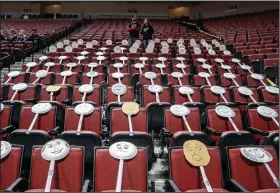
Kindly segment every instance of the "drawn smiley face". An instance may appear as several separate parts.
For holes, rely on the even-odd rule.
[[[216,107],[215,110],[215,111],[219,116],[224,117],[233,117],[235,116],[235,112],[229,107],[224,105],[220,105]]]
[[[240,151],[243,156],[252,161],[257,162],[263,163],[272,161],[272,159],[273,159],[271,154],[263,149],[261,148],[249,147],[247,148],[241,148]]]
[[[265,117],[271,118],[275,118],[278,117],[278,113],[273,109],[269,107],[264,106],[260,106],[257,108],[257,112],[261,115]]]
[[[1,155],[0,159],[2,159],[6,157],[11,151],[12,148],[10,143],[6,141],[1,141]]]
[[[189,108],[182,105],[172,105],[170,108],[171,113],[175,115],[176,116],[187,116],[190,112]]]
[[[122,159],[124,160],[131,159],[136,156],[137,152],[137,147],[133,144],[129,142],[121,141],[122,142],[117,142],[111,145],[109,149],[109,152],[112,157],[116,159]]]
[[[33,113],[38,114],[42,114],[46,113],[50,111],[52,107],[50,103],[39,103],[35,105],[34,105],[31,110],[32,110]]]
[[[54,160],[58,160],[62,159],[66,156],[67,156],[70,150],[70,146],[69,145],[66,141],[60,139],[56,139],[51,141],[50,141],[44,145],[41,152],[42,156],[45,160],[51,161]]]

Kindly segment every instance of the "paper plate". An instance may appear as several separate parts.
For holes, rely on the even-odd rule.
[[[90,63],[87,65],[91,68],[95,68],[98,67],[98,64],[93,62],[91,63]]]
[[[126,93],[127,89],[127,88],[124,84],[117,83],[116,85],[115,83],[112,87],[112,93],[116,95],[122,95]]]
[[[68,58],[67,56],[59,56],[58,59],[60,60],[64,60]]]
[[[206,48],[207,51],[212,50],[212,47],[209,43],[208,45],[207,43]],[[208,51],[208,53],[209,53],[209,52]]]
[[[235,112],[229,107],[224,105],[220,105],[216,107],[215,110],[216,114],[222,117],[229,118],[231,118],[235,116]]]
[[[274,118],[278,117],[278,113],[273,109],[269,107],[265,106],[260,106],[258,107],[257,108],[257,112],[261,115],[268,118]]]
[[[91,78],[92,76],[93,78],[98,76],[98,72],[92,71],[90,73],[89,71],[86,75],[86,76]]]
[[[1,155],[0,159],[2,160],[3,159],[10,154],[10,153],[12,149],[12,147],[10,143],[6,141],[1,141],[1,152],[0,156]]]
[[[41,151],[42,158],[48,161],[55,161],[60,160],[64,158],[68,155],[70,151],[70,147],[68,143],[65,141],[61,139],[55,139],[46,143],[43,147]]]
[[[172,38],[168,38],[167,41],[167,43],[171,44],[172,42],[173,44],[173,39]]]
[[[182,43],[181,41],[177,41],[177,43],[176,43],[178,47],[183,44]]]
[[[231,68],[231,66],[227,65],[222,65],[221,68],[225,70],[230,70]]]
[[[42,56],[38,59],[41,61],[44,61],[48,59],[48,56]]]
[[[208,54],[211,55],[215,55],[216,53],[214,50],[210,49],[209,51],[208,49]]]
[[[184,48],[180,48],[179,50],[179,54],[186,54],[186,49]]]
[[[92,40],[92,44],[94,45],[98,45],[98,41],[96,40]]]
[[[139,60],[142,61],[148,61],[150,59],[146,57],[140,57]]]
[[[262,75],[258,74],[254,74],[256,73],[252,74],[251,73],[251,77],[254,79],[259,80],[265,79],[264,78]]]
[[[238,92],[244,95],[248,96],[252,96],[253,95],[253,91],[250,89],[246,87],[242,86],[240,87],[238,87]]]
[[[102,52],[96,52],[96,55],[99,56],[104,55],[104,53]]]
[[[89,42],[87,43],[86,44],[86,48],[93,48],[93,43]]]
[[[57,48],[56,47],[52,45],[52,46],[49,47],[49,52],[56,52],[57,50]]]
[[[78,45],[83,45],[83,40],[81,39],[80,38],[77,42]]]
[[[210,42],[213,44],[214,44],[218,41],[215,39],[214,39]]]
[[[243,156],[249,160],[254,161],[252,162],[265,163],[271,162],[273,158],[271,154],[265,150],[261,148],[255,147],[242,147],[244,148],[240,148],[240,151]]]
[[[219,47],[220,51],[225,51],[226,50],[226,46],[224,45],[222,45]]]
[[[140,69],[144,68],[145,65],[141,63],[137,63],[133,66],[136,68],[142,68]]]
[[[219,95],[227,93],[226,92],[226,91],[223,87],[217,86],[211,86],[210,90],[214,93]]]
[[[101,47],[100,50],[104,52],[109,48],[103,47]]]
[[[88,55],[90,53],[87,51],[82,51],[81,53],[85,59],[84,55]],[[77,58],[79,61],[78,57],[80,57],[79,55]]]
[[[194,94],[194,90],[190,87],[186,86],[182,86],[179,88],[179,92],[183,95],[189,95]]]
[[[182,43],[180,46],[179,44],[179,49],[181,49],[181,48],[185,49],[185,47]]]
[[[194,50],[194,54],[201,54],[201,49],[199,48],[195,48]]]
[[[118,59],[122,61],[127,61],[128,59],[128,57],[122,56]]]
[[[155,37],[155,41],[154,39],[155,43],[160,43],[160,39],[156,38]]]
[[[205,39],[201,39],[200,42],[202,44],[206,42],[206,40]]]
[[[122,105],[122,109],[123,113],[129,116],[131,115],[135,115],[138,114],[139,110],[140,110],[139,108],[139,104],[135,102],[124,102]]]
[[[119,160],[128,160],[134,158],[137,154],[137,147],[133,144],[129,142],[123,141],[119,142],[117,142],[113,144],[109,147],[109,152],[112,157]]]
[[[55,66],[55,63],[53,62],[48,62],[44,64],[44,66],[49,67]]]
[[[177,78],[182,78],[183,76],[184,75],[180,72],[172,72],[171,75],[172,77]]]
[[[220,58],[216,58],[215,61],[219,63],[223,63],[224,61],[224,60]]]
[[[189,108],[185,106],[181,105],[172,105],[170,108],[171,113],[176,116],[181,116],[179,117],[183,116],[187,116],[190,112]]]
[[[86,115],[84,116],[92,114],[94,110],[94,106],[88,103],[82,103],[78,105],[74,108],[75,113],[79,115]]]
[[[202,58],[198,58],[197,61],[202,63],[206,62],[206,59]]]
[[[70,43],[70,41],[66,39],[64,40],[63,41],[64,46],[65,45],[69,45]]]
[[[129,48],[130,53],[137,53],[137,48],[136,48],[133,46]]]
[[[108,46],[112,45],[112,40],[106,40],[106,45],[110,45]]]
[[[203,69],[207,69],[207,70],[212,68],[212,66],[208,64],[203,64],[202,67]]]
[[[65,75],[67,77],[72,75],[74,73],[71,71],[67,71],[69,70],[61,72],[61,74],[60,75],[64,77]]]
[[[157,59],[160,61],[167,61],[167,58],[163,57],[158,57]]]
[[[236,63],[240,63],[240,60],[236,58],[232,58],[232,62]]]
[[[84,60],[85,58],[85,56],[79,56],[75,59],[80,60]]]
[[[75,67],[79,64],[75,63],[71,62],[73,63],[68,63],[66,66],[70,68],[71,67]]]
[[[14,85],[13,84],[12,90],[15,91],[22,91],[26,89],[27,88],[27,84],[23,83],[19,83]]]
[[[166,54],[169,52],[169,48],[164,47],[161,49],[161,53]]]
[[[156,73],[152,72],[147,72],[144,74],[145,78],[150,79],[155,79],[157,77]]]
[[[94,87],[90,84],[83,84],[85,85],[81,85],[79,88],[79,92],[84,93],[90,93],[94,91]]]
[[[223,76],[228,79],[235,79],[236,77],[234,74],[230,73],[224,73]]]
[[[98,56],[97,59],[99,61],[105,60],[105,57],[103,56]]]
[[[161,63],[157,64],[156,63],[156,68],[166,68],[166,65]]]
[[[19,76],[21,72],[19,71],[14,71],[10,72],[6,75],[9,77],[15,77]]]
[[[127,46],[128,45],[128,41],[126,40],[122,40],[122,44],[123,46]]]
[[[30,62],[25,65],[30,68],[37,66],[36,65],[38,64],[35,62]]]
[[[182,43],[184,43],[184,39],[182,38],[181,38],[178,40]]]
[[[265,90],[273,94],[279,94],[279,88],[271,86],[267,86],[266,85]]]
[[[185,58],[183,57],[177,57],[176,60],[181,61],[185,61]]]
[[[36,72],[35,75],[37,78],[43,78],[47,76],[48,74],[49,73],[45,70],[40,70]]]
[[[69,53],[73,51],[73,49],[70,45],[65,47],[65,52]]]
[[[216,47],[220,47],[221,46],[220,42],[217,41],[215,44]]]
[[[112,67],[117,68],[123,68],[125,66],[121,63],[116,63],[112,65],[114,66]]]
[[[50,111],[52,107],[50,103],[37,103],[36,105],[32,106],[32,107],[31,111],[36,114],[44,114]]]
[[[190,42],[190,45],[193,47],[197,45],[196,42]]]
[[[61,42],[58,42],[56,46],[58,48],[63,48],[64,46],[65,45]]]
[[[159,93],[163,91],[163,87],[159,85],[153,84],[155,85],[150,85],[148,86],[148,90],[153,93]]]
[[[112,77],[116,79],[121,78],[125,77],[124,76],[124,74],[120,72],[114,72],[113,74],[112,72]]]
[[[203,42],[202,45],[204,47],[206,47],[208,45],[207,42]]]
[[[210,77],[210,74],[205,72],[199,72],[198,75],[203,78],[205,78],[208,77],[206,78]]]
[[[247,65],[243,65],[240,67],[244,70],[250,70],[251,68],[251,67]]]
[[[0,104],[0,112],[2,112],[4,108],[4,106],[1,102]]]
[[[180,63],[176,64],[177,69],[178,68],[182,68],[185,69],[186,67],[186,65],[181,63]]]
[[[145,49],[146,53],[153,53],[153,48],[148,47]]]
[[[149,43],[150,44],[155,44],[155,41],[154,40],[150,40]]]
[[[79,44],[75,42],[72,43],[72,48],[78,48]]]
[[[227,55],[231,55],[231,52],[227,50],[226,50],[222,52],[224,53],[222,54]]]

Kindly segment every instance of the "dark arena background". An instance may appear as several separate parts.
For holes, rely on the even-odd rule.
[[[0,168],[0,191],[19,192],[184,192],[279,192],[279,1],[153,1],[113,1],[0,1],[1,50],[0,55],[0,135],[1,145]]]

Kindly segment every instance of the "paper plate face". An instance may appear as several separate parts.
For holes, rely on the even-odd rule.
[[[211,49],[212,50],[208,50],[208,54],[211,55],[215,55],[217,53],[215,51]]]
[[[155,65],[157,66],[155,67],[160,68],[165,68],[167,66],[164,64],[160,63]]]
[[[127,115],[135,115],[139,112],[140,108],[139,110],[139,104],[135,102],[124,102],[122,105],[122,109],[123,113],[125,113]]]
[[[274,118],[278,117],[278,113],[273,109],[269,107],[265,106],[260,106],[258,107],[257,108],[257,112],[261,115],[268,118]]]
[[[180,48],[179,50],[179,54],[186,54],[186,49],[184,48]]]
[[[81,85],[79,88],[79,92],[84,93],[90,93],[94,91],[94,87],[90,84],[83,84],[85,85]]]
[[[182,68],[185,69],[186,67],[186,65],[181,63],[180,63],[176,64],[177,69],[178,68]]]
[[[144,74],[145,78],[150,79],[155,79],[157,77],[156,73],[149,71],[151,72],[147,72]]]
[[[149,85],[148,90],[153,93],[159,93],[163,91],[163,87],[159,85],[153,84],[155,85]]]
[[[134,47],[130,47],[129,49],[130,53],[137,53],[137,48],[133,46]]]
[[[127,61],[128,59],[128,57],[123,56],[119,58],[121,61]]]
[[[55,63],[53,62],[48,62],[44,64],[46,67],[51,67],[55,66]]]
[[[197,140],[187,140],[183,145],[183,150],[185,158],[191,165],[196,167],[201,166],[206,166],[209,164],[210,160],[210,158],[207,147],[201,142]]]
[[[0,112],[2,112],[4,108],[4,106],[1,102],[0,104]]]
[[[42,56],[38,59],[41,61],[47,60],[48,58],[48,56]]]
[[[62,42],[58,42],[56,46],[58,47],[56,48],[63,48],[64,46]]]
[[[222,65],[221,68],[225,70],[230,70],[231,68],[231,66],[227,65]]]
[[[136,68],[142,68],[140,69],[144,68],[144,64],[140,63],[137,63],[133,66]]]
[[[11,71],[13,72],[9,72],[7,76],[10,77],[15,77],[19,76],[21,72],[19,71]]]
[[[225,73],[223,74],[225,78],[230,79],[235,79],[236,77],[234,74],[230,73]]]
[[[186,86],[182,86],[179,88],[179,92],[183,95],[190,95],[194,93],[194,90],[190,87]]]
[[[180,46],[179,44],[179,51],[181,49],[185,49],[185,47],[182,43]]]
[[[41,151],[42,158],[48,161],[53,161],[60,160],[64,158],[68,155],[70,151],[70,147],[68,143],[65,141],[61,139],[55,139],[46,143],[43,147]]]
[[[65,47],[65,52],[67,52],[68,53],[73,51],[72,45],[71,47],[70,45]]]
[[[215,61],[219,63],[223,63],[224,61],[224,60],[220,58],[216,58]]]
[[[98,45],[98,41],[96,40],[92,40],[92,44],[94,45]]]
[[[176,60],[181,61],[185,61],[185,58],[183,57],[177,57]]]
[[[260,80],[264,79],[264,77],[262,75],[258,74],[251,74],[251,76],[253,79]]]
[[[176,43],[178,47],[183,44],[182,43],[181,41],[177,41],[177,43]]]
[[[173,44],[173,39],[172,38],[168,38],[167,41],[167,43],[171,44],[172,42]]]
[[[218,95],[226,93],[226,91],[223,87],[217,86],[211,86],[210,90],[214,93],[216,94],[220,94]]]
[[[193,47],[197,45],[195,41],[191,42],[190,41],[190,45]]]
[[[155,43],[160,43],[160,39],[156,38],[155,39]]]
[[[221,45],[219,48],[220,48],[220,51],[225,51],[226,50],[226,46],[225,45]]]
[[[114,66],[112,67],[117,68],[123,68],[125,66],[121,63],[116,63],[112,65]]]
[[[203,64],[202,67],[204,69],[211,69],[213,67],[211,65],[207,64]]]
[[[172,72],[171,75],[172,77],[177,78],[182,78],[183,76],[184,75],[180,72]]]
[[[92,71],[93,72],[88,72],[86,75],[86,76],[91,78],[92,76],[93,78],[98,76],[98,72]]]
[[[6,141],[1,141],[1,154],[0,155],[1,155],[0,159],[2,160],[3,159],[7,156],[8,156],[12,149],[12,147],[10,143]]]
[[[112,74],[112,77],[116,79],[121,78],[125,77],[124,76],[124,74],[119,72],[116,72]]]
[[[171,113],[176,116],[181,116],[179,117],[183,116],[187,116],[190,112],[189,108],[182,105],[172,105],[170,108]]]
[[[244,148],[240,148],[240,151],[243,156],[249,160],[254,161],[252,162],[264,163],[271,162],[273,158],[271,154],[265,150],[261,148],[255,147],[246,147]]]
[[[36,65],[38,64],[35,62],[30,62],[25,65],[30,68],[37,66]]]
[[[205,72],[199,72],[198,75],[203,78],[205,78],[208,77],[206,78],[210,77],[210,74]]]
[[[80,60],[84,60],[86,58],[83,56],[79,56],[75,59]]]
[[[87,51],[82,51],[81,54],[84,55],[88,55],[90,53]]]
[[[251,68],[251,67],[247,65],[243,65],[240,67],[244,70],[250,70]]]
[[[112,90],[113,94],[118,95],[122,95],[126,93],[127,89],[125,85],[124,84],[116,83],[118,84],[114,84],[112,87]]]
[[[105,60],[105,57],[103,56],[98,56],[97,59],[99,61]]]
[[[98,64],[93,62],[91,63],[90,63],[87,65],[91,68],[95,68],[98,67]]]
[[[78,45],[83,45],[83,40],[81,39],[80,38],[77,42]]]
[[[126,40],[122,40],[122,44],[123,46],[127,46],[128,45],[128,41]]]
[[[38,78],[43,78],[47,76],[48,74],[49,73],[45,70],[40,70],[36,72],[35,76]]]
[[[220,105],[216,107],[215,110],[216,114],[222,117],[229,118],[229,117],[231,118],[235,116],[235,112],[229,107],[224,105]]]
[[[106,40],[106,45],[112,45],[112,40]]]
[[[51,85],[47,87],[46,90],[48,92],[56,92],[60,90],[61,86],[53,85]]]
[[[140,57],[139,60],[142,61],[147,61],[149,59],[146,57]]]
[[[206,59],[202,58],[198,58],[197,61],[202,63],[206,62]]]
[[[204,47],[206,47],[208,45],[207,42],[203,42],[202,45]]]
[[[75,67],[79,64],[75,63],[71,62],[73,63],[68,63],[66,66],[70,68],[71,67]]]
[[[240,63],[240,60],[236,58],[232,58],[232,62],[236,63]]]
[[[62,77],[66,76],[67,77],[72,75],[74,73],[71,71],[63,71],[62,73],[61,71],[61,76],[64,76]]]
[[[222,52],[224,53],[222,54],[227,55],[231,55],[231,52],[227,50],[226,50]]]
[[[220,42],[217,41],[215,44],[216,47],[220,47],[221,46]]]
[[[36,105],[32,106],[32,107],[31,111],[36,114],[44,114],[50,111],[52,107],[50,103],[37,103]]]
[[[86,48],[93,48],[93,43],[89,42],[87,43],[86,44]]]
[[[23,83],[19,83],[14,85],[13,84],[12,90],[15,91],[22,91],[26,89],[27,88],[27,84]]]
[[[209,43],[207,46],[206,44],[206,48],[208,51],[211,50],[212,50],[212,47]],[[208,53],[209,53],[209,52],[208,52]]]
[[[88,103],[82,103],[78,105],[77,105],[74,110],[76,114],[81,115],[88,115],[92,114],[92,113],[94,110],[94,106]]]
[[[201,49],[199,48],[195,48],[194,51],[195,54],[201,54]]]
[[[59,58],[59,60],[63,60],[67,59],[67,56],[59,56],[58,60]]]
[[[267,86],[266,85],[265,90],[271,93],[272,94],[279,94],[279,88],[271,86]]]
[[[112,157],[119,160],[128,160],[134,158],[137,154],[137,147],[133,144],[129,142],[121,141],[122,142],[117,142],[113,144],[109,147],[109,152]]]
[[[49,52],[56,52],[57,50],[58,49],[54,46],[50,46],[49,48]]]
[[[135,43],[139,45],[141,45],[141,41],[140,40],[136,40],[136,42]]]
[[[63,41],[64,46],[65,45],[69,45],[70,43],[70,41],[66,39],[64,40]]]
[[[238,87],[238,92],[244,95],[248,96],[252,96],[253,95],[253,91],[250,89],[246,87],[242,86],[240,87]]]
[[[158,57],[157,59],[160,61],[166,61],[168,59],[164,57]]]

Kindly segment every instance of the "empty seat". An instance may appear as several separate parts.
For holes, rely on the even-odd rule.
[[[225,103],[224,99],[221,96],[221,95],[213,93],[210,88],[209,86],[202,86],[201,89],[202,94],[203,98],[202,100],[205,104],[206,105],[215,105],[217,103]],[[229,88],[224,87],[225,91],[225,93],[223,95],[227,102],[231,102],[230,94],[229,92]]]
[[[73,85],[77,83],[78,79],[79,74],[78,76],[78,74],[74,72],[71,76],[67,76],[65,80],[64,84],[69,84]],[[63,84],[64,76],[61,76],[61,75],[59,72],[56,76],[56,78],[55,83],[58,84]]]
[[[208,84],[205,78],[201,77],[198,75],[194,75],[193,78],[193,84],[197,86],[199,86],[208,85]],[[211,85],[216,85],[216,79],[214,74],[212,74],[208,79]]]
[[[7,83],[5,82],[10,83],[16,84],[19,83],[26,83],[26,73],[22,72],[18,75],[18,76],[10,78],[9,82],[8,79],[9,79],[8,74],[5,74],[4,77],[4,81],[2,82]]]
[[[42,78],[40,78],[37,82],[37,78],[35,73],[31,73],[29,79],[29,83],[34,83],[36,81],[35,85],[36,84],[38,84],[49,85],[54,84],[55,77],[55,73],[51,72],[49,72],[46,77]]]
[[[121,83],[128,86],[131,85],[131,77],[130,73],[123,73],[124,76],[121,78],[120,79]],[[111,73],[110,75],[109,73],[108,78],[108,85],[111,86],[117,83],[119,83],[118,79],[117,78],[113,78]]]
[[[0,140],[5,140],[8,134],[13,131],[15,127],[12,122],[13,112],[13,107],[8,105],[3,105],[4,108],[0,110]],[[2,105],[1,103],[0,105]]]
[[[94,84],[93,85],[92,85],[94,88],[93,92],[89,93],[86,94],[85,102],[86,101],[93,103],[97,106],[101,106],[102,94],[102,89],[100,85]],[[84,94],[79,91],[79,87],[81,86],[75,86],[73,89],[73,100],[72,100],[74,105],[82,102],[82,99]]]
[[[265,88],[266,87],[260,86],[262,87],[258,87],[258,91],[259,91],[262,98],[263,102],[268,103],[279,103],[279,94],[275,93],[268,92]]]

